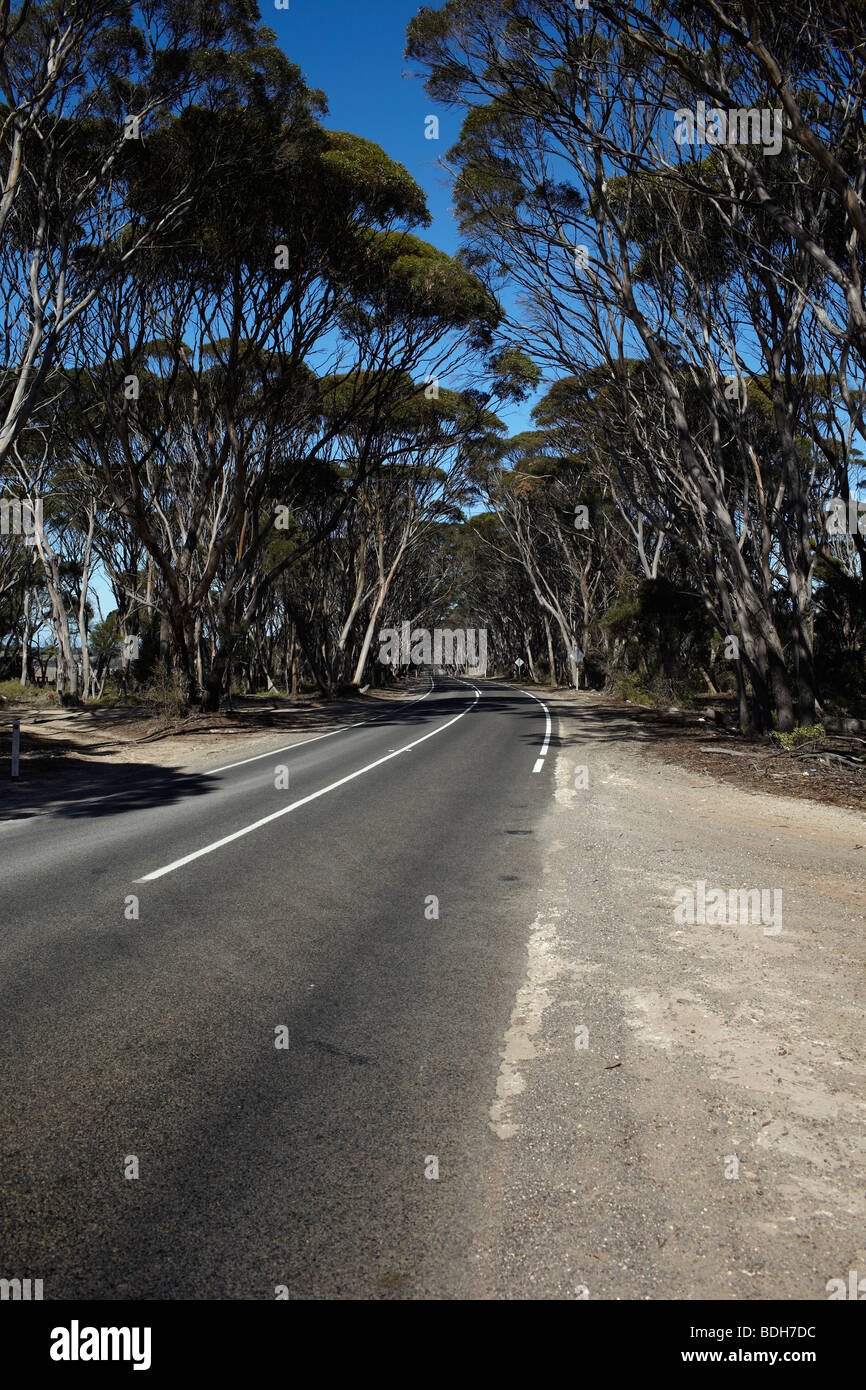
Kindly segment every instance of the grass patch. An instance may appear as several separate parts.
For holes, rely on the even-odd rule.
[[[56,696],[53,689],[42,688],[29,682],[26,687],[22,687],[19,680],[15,678],[0,682],[0,702],[18,704],[56,704]]]

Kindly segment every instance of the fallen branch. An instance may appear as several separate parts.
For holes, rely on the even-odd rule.
[[[766,754],[756,754],[750,750],[741,750],[701,746],[699,750],[703,753],[710,753],[745,758],[752,758],[756,757],[765,758],[772,755]]]

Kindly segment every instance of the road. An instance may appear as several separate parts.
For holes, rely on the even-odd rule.
[[[144,777],[133,769],[117,796],[0,826],[0,1018],[1,1275],[43,1279],[45,1298],[236,1299],[343,1297],[460,1297],[472,1290],[471,1243],[484,1209],[484,1161],[503,1038],[522,976],[542,859],[535,828],[551,797],[550,721],[537,699],[485,681],[440,680],[421,700],[388,708],[377,720],[200,774]]]

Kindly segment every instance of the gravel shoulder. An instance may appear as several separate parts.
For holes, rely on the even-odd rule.
[[[546,866],[527,952],[526,973],[503,1044],[497,1094],[491,1098],[486,1211],[471,1255],[478,1296],[518,1298],[824,1300],[827,1281],[865,1267],[866,1153],[864,819],[856,810],[757,791],[667,762],[641,740],[638,720],[584,695],[551,695],[556,749],[554,805],[538,831],[545,841]],[[779,889],[782,930],[767,935],[762,920],[683,924],[674,915],[680,889]]]

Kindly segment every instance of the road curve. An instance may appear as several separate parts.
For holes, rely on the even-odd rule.
[[[521,691],[482,681],[440,679],[425,697],[358,726],[200,774],[139,783],[135,771],[119,795],[0,826],[0,1017],[1,1274],[43,1279],[45,1298],[254,1299],[329,1297],[461,1297],[472,1289],[470,1245],[484,1208],[484,1171],[501,1044],[523,968],[541,862],[535,829],[550,794],[549,722],[544,707]]]

